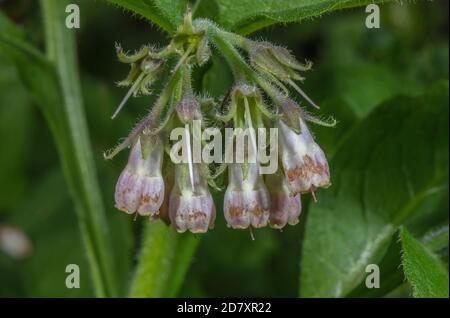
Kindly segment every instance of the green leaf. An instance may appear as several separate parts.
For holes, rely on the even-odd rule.
[[[449,245],[449,232],[448,219],[446,225],[430,231],[423,237],[422,242],[425,246],[427,248],[435,254],[440,257],[443,263],[448,267]]]
[[[3,138],[0,147],[0,153],[5,154],[0,157],[0,174],[3,180],[7,180],[8,187],[3,187],[0,193],[0,211],[8,209],[16,206],[21,197],[26,191],[28,184],[26,176],[25,168],[32,144],[28,141],[31,135],[32,121],[32,107],[30,101],[14,67],[8,60],[0,56],[0,98],[0,136],[7,136],[14,131],[14,138]]]
[[[224,0],[215,0],[218,6],[217,11],[219,15],[215,18],[220,25],[232,31],[236,31],[242,34],[248,34],[267,26],[274,24],[281,23],[298,22],[309,18],[313,18],[336,10],[361,6],[373,3],[387,2],[382,0],[285,0],[281,2],[278,0],[250,0],[246,1]],[[202,2],[210,2],[209,0]]]
[[[401,240],[398,239],[398,234],[396,233],[392,238],[391,243],[382,260],[379,264],[380,272],[380,277],[382,277],[382,282],[379,288],[368,289],[365,285],[364,281],[350,293],[347,296],[352,298],[357,297],[379,297],[388,296],[396,290],[400,290],[405,298],[409,295],[409,290],[401,287],[408,284],[405,281],[405,275],[402,269],[401,262],[402,249]],[[422,244],[431,252],[440,258],[440,259],[448,268],[448,250],[449,242],[448,238],[449,231],[447,218],[447,225],[441,226],[426,233],[421,240]]]
[[[416,96],[421,93],[422,88],[407,78],[395,72],[386,65],[376,65],[366,62],[352,61],[351,64],[335,66],[331,69],[326,68],[318,74],[313,74],[313,80],[317,82],[317,86],[312,90],[308,90],[312,96],[319,95],[323,95],[323,85],[319,84],[323,78],[328,78],[333,82],[332,87],[325,95],[333,97],[320,104],[325,116],[331,113],[338,119],[338,125],[331,132],[329,128],[322,127],[318,127],[314,130],[318,138],[322,143],[326,152],[330,158],[334,155],[336,150],[345,142],[355,126],[382,103],[396,96],[401,95]]]
[[[405,97],[396,98],[377,108],[355,128],[337,151],[330,164],[333,186],[325,191],[318,193],[319,202],[311,205],[306,223],[305,236],[302,252],[300,283],[300,295],[306,297],[341,297],[346,295],[361,282],[365,275],[365,268],[367,264],[379,262],[385,253],[398,227],[414,217],[416,213],[433,207],[432,202],[436,195],[448,192],[448,81],[435,86],[426,95],[415,98]]]
[[[55,65],[51,63],[38,51],[16,36],[18,32],[11,32],[15,26],[7,22],[5,17],[0,15],[3,24],[8,24],[8,27],[0,30],[0,51],[13,61],[23,82],[31,95],[42,110],[55,139],[66,179],[75,203],[83,239],[85,243],[92,276],[97,296],[115,295],[113,282],[111,248],[107,239],[108,230],[104,214],[103,204],[100,196],[80,94],[77,76],[75,52],[75,41],[73,33],[65,27],[64,22],[66,1],[45,0],[44,5],[44,11],[48,18],[46,21],[50,24],[48,29],[49,45]]]
[[[188,0],[106,0],[110,2],[126,9],[153,22],[164,30],[169,33],[173,33],[181,22],[184,14],[187,8]]]
[[[403,268],[407,279],[412,286],[414,297],[423,298],[449,298],[449,279],[447,270],[437,257],[426,247],[411,235],[407,229],[402,226],[400,233],[400,237],[403,249],[402,260]]]
[[[180,288],[197,246],[199,239],[190,233],[180,234],[160,221],[146,225],[143,236],[144,236],[139,258],[139,262],[133,278],[130,293],[130,297],[175,297]]]
[[[385,296],[397,288],[404,283],[404,274],[400,266],[401,260],[401,245],[396,235],[394,235],[389,246],[386,251],[382,260],[377,263],[380,270],[380,284],[379,288],[367,288],[364,280],[346,296],[352,298],[373,298]]]

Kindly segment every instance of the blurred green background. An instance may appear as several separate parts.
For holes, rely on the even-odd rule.
[[[394,3],[381,6],[381,29],[368,29],[363,26],[366,16],[363,8],[341,11],[299,24],[271,27],[252,34],[251,38],[263,38],[290,48],[299,60],[308,59],[314,61],[314,71],[308,74],[304,89],[322,108],[320,113],[333,115],[340,121],[336,129],[313,128],[319,143],[331,157],[338,139],[349,127],[351,111],[363,115],[396,95],[418,96],[439,80],[448,79],[448,2],[443,0],[400,4]],[[12,63],[0,53],[0,224],[13,226],[24,233],[32,243],[30,254],[22,258],[12,257],[0,250],[0,297],[58,297],[93,296],[87,265],[73,206],[66,187],[55,146],[44,118],[25,90]],[[108,220],[111,226],[111,239],[115,252],[115,263],[121,292],[125,295],[141,238],[143,220],[134,221],[127,215],[115,209],[113,194],[116,180],[127,159],[127,154],[123,153],[111,161],[103,160],[102,152],[114,145],[119,138],[124,137],[151,105],[153,97],[132,98],[126,108],[114,122],[109,118],[126,91],[115,86],[129,69],[116,61],[114,43],[119,41],[125,49],[134,50],[147,43],[167,44],[169,39],[157,28],[103,1],[80,0],[81,28],[77,31],[78,53],[83,93],[92,144]],[[200,243],[180,292],[179,296],[249,296],[294,297],[298,295],[299,262],[309,197],[305,197],[300,225],[279,230],[263,229],[255,232],[256,240],[252,241],[248,232],[228,229],[219,210],[215,229],[197,238]],[[0,9],[13,21],[24,27],[31,42],[41,49],[45,48],[44,35],[38,0],[0,0]],[[196,88],[217,98],[233,83],[230,74],[221,59],[216,58],[207,67],[205,77],[196,83]],[[81,289],[66,289],[65,284],[65,266],[71,263],[81,265]],[[408,290],[398,290],[400,296],[408,295]],[[441,209],[448,209],[448,203]]]

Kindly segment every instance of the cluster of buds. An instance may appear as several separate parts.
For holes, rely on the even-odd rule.
[[[228,226],[235,229],[259,228],[267,226],[277,229],[297,224],[301,211],[301,194],[313,193],[319,188],[327,188],[331,184],[328,164],[323,151],[316,142],[306,122],[327,126],[334,126],[334,121],[323,121],[305,110],[294,99],[295,92],[313,107],[319,108],[296,83],[304,80],[300,73],[311,69],[312,63],[300,64],[287,49],[265,42],[254,41],[223,30],[208,20],[202,19],[193,20],[189,11],[167,47],[159,49],[148,46],[129,56],[118,46],[117,51],[120,61],[131,65],[131,70],[127,78],[118,85],[131,86],[113,117],[122,109],[129,97],[150,94],[152,85],[157,78],[166,78],[166,83],[148,114],[137,125],[123,142],[105,156],[110,159],[126,147],[132,147],[128,162],[116,185],[116,207],[126,213],[147,216],[152,220],[160,218],[180,232],[203,233],[214,227],[216,208],[210,189],[215,189],[219,195],[226,186],[223,203],[223,213]],[[192,88],[192,69],[207,63],[212,53],[210,46],[214,47],[227,61],[235,78],[235,84],[217,105],[213,99],[199,97]],[[195,160],[195,142],[202,143],[201,137],[195,128],[195,122],[200,122],[203,129],[215,128],[219,130],[234,128],[231,138],[225,140],[225,149],[241,138],[247,139],[247,149],[235,149],[230,156],[235,160],[221,161],[219,165]],[[267,150],[276,148],[275,169],[269,173],[263,173],[268,167],[259,159]],[[180,129],[185,136],[180,143],[173,144],[168,137],[175,128]],[[258,135],[254,132],[261,129],[276,129],[276,138]],[[217,177],[227,170],[224,185],[217,185]],[[173,161],[173,155],[181,150],[183,162]]]

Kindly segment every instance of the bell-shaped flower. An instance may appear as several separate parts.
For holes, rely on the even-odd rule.
[[[229,226],[236,229],[244,229],[250,227],[259,228],[267,225],[269,219],[270,207],[270,199],[267,189],[259,172],[259,163],[239,164],[233,163],[228,166],[229,172],[229,183],[224,198],[224,210],[225,218]]]
[[[136,212],[141,215],[157,215],[164,198],[164,182],[161,173],[161,169],[163,157],[163,145],[160,139],[151,137],[141,136],[133,146],[129,157],[128,164],[122,172],[117,182],[115,194],[116,207],[125,212],[131,214]]]
[[[286,224],[293,225],[297,224],[301,211],[301,201],[300,194],[292,194],[290,190],[287,182],[283,174],[279,171],[274,174],[269,174],[264,177],[269,190],[271,203],[269,224],[272,228],[279,229],[283,228]]]
[[[166,169],[164,175],[164,196],[162,204],[159,210],[159,213],[155,215],[150,215],[150,218],[149,218],[151,222],[156,221],[159,219],[163,221],[166,225],[170,225],[171,223],[169,215],[169,206],[171,190],[172,190],[174,183],[174,169]]]
[[[283,167],[290,190],[294,193],[298,193],[311,192],[320,187],[327,188],[330,184],[330,176],[328,163],[323,151],[314,140],[303,119],[300,118],[300,133],[298,134],[281,120],[278,121],[279,134],[280,138],[280,154]]]
[[[209,191],[207,181],[201,174],[199,164],[193,164],[191,173],[189,173],[189,168],[187,164],[177,164],[175,168],[175,183],[170,196],[169,203],[169,215],[171,223],[175,226],[176,230],[181,233],[187,231],[194,233],[204,233],[213,228],[214,226],[216,211],[212,196]]]

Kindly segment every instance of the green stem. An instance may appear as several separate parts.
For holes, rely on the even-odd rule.
[[[144,237],[139,258],[139,262],[132,280],[129,296],[134,298],[153,297],[174,297],[177,295],[196,249],[200,238],[196,238],[190,233],[180,234],[160,221],[146,225],[143,234]]]
[[[226,59],[235,76],[236,80],[243,80],[247,79],[256,83],[275,101],[278,101],[283,95],[279,90],[274,87],[266,80],[259,76],[258,76],[234,47],[233,44],[245,49],[245,50],[249,50],[250,40],[235,34],[230,33],[222,30],[208,20],[204,19],[199,19],[195,21],[197,27],[206,31],[221,53]]]
[[[147,224],[143,232],[143,240],[140,252],[138,264],[131,283],[129,296],[134,298],[153,297],[173,297],[177,295],[185,276],[197,247],[199,240],[189,233],[180,234],[160,221],[159,222]],[[190,71],[189,67],[182,63],[173,75],[161,96],[172,96],[171,107],[177,104],[182,95],[186,93],[185,90],[192,94],[192,89],[190,81]],[[158,104],[162,106],[165,104]]]
[[[98,184],[83,106],[77,63],[75,36],[75,31],[68,29],[65,25],[65,9],[69,2],[65,0],[41,0],[46,33],[47,53],[49,58],[53,63],[57,71],[59,83],[62,89],[64,104],[59,106],[64,107],[64,113],[70,129],[68,133],[72,139],[73,151],[75,155],[73,159],[76,171],[65,171],[72,195],[74,199],[83,240],[87,250],[88,259],[96,295],[100,297],[116,296],[112,263],[112,249],[108,240],[108,229]]]

